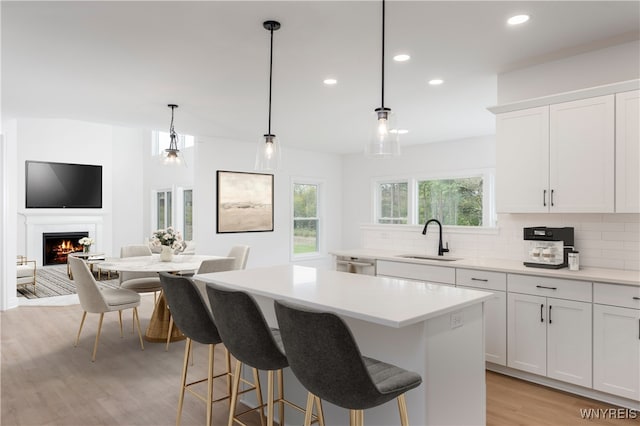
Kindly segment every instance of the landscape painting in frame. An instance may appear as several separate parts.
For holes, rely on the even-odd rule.
[[[217,175],[217,233],[252,232],[258,232],[273,231],[273,175],[243,172],[223,171],[218,170]]]

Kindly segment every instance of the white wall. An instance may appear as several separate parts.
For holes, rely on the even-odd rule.
[[[371,223],[373,218],[372,182],[374,178],[437,174],[475,169],[495,167],[495,141],[493,136],[487,136],[454,141],[402,147],[402,155],[396,158],[384,159],[369,159],[360,154],[353,154],[344,156],[343,177],[343,248],[358,247],[363,243],[359,225]]]
[[[17,129],[17,124],[14,120],[8,123],[3,123],[3,133],[0,138],[0,183],[2,183],[0,212],[2,212],[2,220],[0,224],[0,257],[0,310],[4,310],[17,305],[17,300],[15,287],[16,273],[16,256],[17,220],[16,215],[17,183],[17,141],[16,137]]]
[[[640,78],[640,41],[634,41],[542,64],[498,75],[498,104],[503,104],[521,100],[603,85]]]
[[[234,244],[248,244],[251,248],[247,267],[253,267],[289,263],[291,246],[291,177],[300,177],[317,179],[324,182],[324,222],[326,250],[341,248],[341,214],[343,210],[341,201],[342,163],[340,156],[328,154],[287,149],[286,144],[283,148],[282,166],[274,175],[274,232],[266,232],[216,234],[216,170],[253,172],[256,145],[254,143],[200,138],[196,142],[194,205],[194,229],[198,254],[225,255]],[[298,263],[322,267],[329,267],[332,259],[325,254],[319,258],[311,261]]]

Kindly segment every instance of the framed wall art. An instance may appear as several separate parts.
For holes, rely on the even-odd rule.
[[[274,196],[273,183],[275,178],[272,174],[226,171],[217,170],[217,233],[260,232],[273,231],[274,227],[273,204]]]

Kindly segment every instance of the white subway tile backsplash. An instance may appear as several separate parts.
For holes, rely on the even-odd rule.
[[[556,227],[571,226],[575,228],[575,248],[580,251],[580,262],[582,266],[635,270],[640,270],[640,215],[636,214],[500,214],[498,218],[498,231],[489,233],[475,233],[457,232],[453,229],[444,227],[443,242],[449,242],[450,254],[459,257],[498,258],[519,260],[523,258],[525,250],[525,244],[523,240],[523,228],[531,226],[545,226]],[[363,247],[400,250],[414,253],[437,254],[437,227],[430,227],[425,237],[414,228],[406,231],[399,229],[381,231],[370,227],[365,227],[361,230]]]

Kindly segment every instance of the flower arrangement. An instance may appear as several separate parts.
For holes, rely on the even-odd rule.
[[[89,252],[91,246],[94,242],[94,239],[87,237],[82,237],[82,238],[78,240],[78,243],[83,246],[83,252]]]
[[[89,247],[94,244],[94,239],[87,237],[83,237],[77,242],[81,245],[85,247]]]
[[[167,246],[172,248],[177,249],[182,247],[182,237],[181,233],[176,231],[173,227],[169,227],[165,229],[160,229],[153,232],[150,241],[151,244],[155,246]]]

